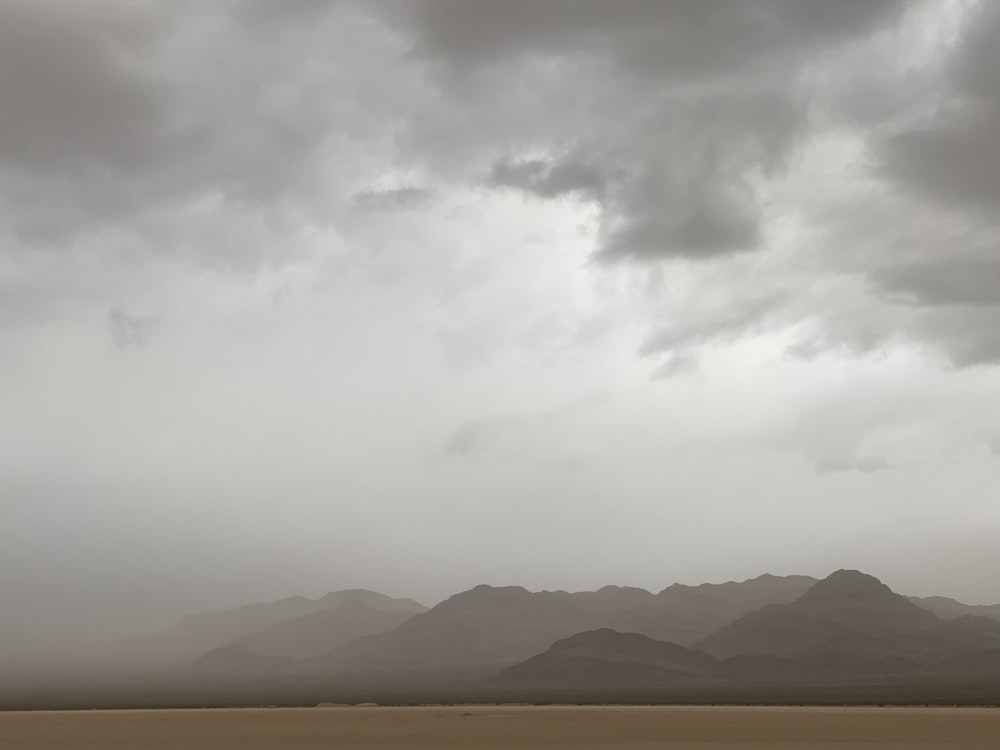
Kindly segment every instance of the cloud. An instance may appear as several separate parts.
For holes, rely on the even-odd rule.
[[[155,316],[139,316],[130,314],[122,310],[116,308],[109,311],[108,318],[108,326],[111,337],[116,347],[120,349],[127,349],[140,347],[147,343],[156,323]]]
[[[393,17],[399,26],[414,34],[414,56],[429,63],[448,95],[471,109],[507,108],[521,114],[522,151],[544,154],[517,158],[504,155],[491,159],[488,185],[519,189],[541,200],[573,195],[598,202],[602,211],[600,258],[651,261],[675,258],[715,258],[759,248],[762,236],[758,179],[778,169],[808,122],[807,107],[796,76],[815,57],[848,40],[862,38],[898,20],[906,5],[900,2],[844,3],[832,11],[826,3],[773,0],[716,3],[627,1],[611,8],[599,2],[493,3],[431,0],[412,4]],[[533,78],[543,91],[553,91],[549,101],[507,102],[512,76]],[[569,113],[557,110],[561,91],[574,91],[578,101]],[[510,131],[499,138],[518,137]]]
[[[234,4],[234,12],[242,15],[248,24],[255,27],[264,29],[275,23],[315,23],[319,17],[329,13],[337,7],[341,0],[289,0],[279,3],[275,3],[268,0],[244,0]]]
[[[13,2],[0,7],[0,62],[4,70],[0,90],[4,103],[0,119],[0,157],[7,168],[26,167],[49,174],[101,164],[109,168],[132,169],[149,166],[149,143],[159,134],[169,143],[170,133],[156,133],[166,119],[161,79],[142,65],[141,50],[160,37],[156,24],[164,19],[143,4],[126,5],[100,1],[87,7],[60,7],[50,3]]]
[[[575,195],[587,199],[600,200],[607,188],[608,178],[600,166],[595,166],[569,156],[562,159],[537,159],[499,160],[494,164],[486,181],[488,185],[501,188],[514,188],[544,199],[551,199],[569,195]]]
[[[126,206],[148,197],[130,183],[129,177],[161,167],[183,139],[183,133],[170,130],[164,80],[142,60],[143,50],[159,42],[161,16],[142,4],[95,3],[85,8],[13,1],[0,7],[0,101],[0,183],[4,197],[0,205],[6,223],[21,240],[63,238],[81,224],[120,217]]]
[[[948,209],[967,211],[993,220],[992,210],[1000,196],[1000,158],[997,147],[1000,142],[1000,88],[993,79],[1000,60],[996,42],[1000,34],[1000,11],[990,3],[980,3],[966,18],[960,42],[947,66],[943,90],[938,92],[939,113],[929,119],[891,133],[878,144],[881,169],[887,178],[899,188]]]
[[[433,191],[415,185],[389,189],[361,191],[354,196],[354,205],[363,212],[377,212],[399,210],[408,210],[425,207],[431,203],[434,197]]]
[[[612,7],[595,0],[557,0],[542,4],[524,0],[514,0],[499,6],[486,0],[420,0],[412,4],[410,21],[416,23],[419,54],[460,66],[485,66],[514,55],[571,55],[579,52],[606,55],[635,73],[684,77],[725,74],[740,66],[764,64],[800,50],[866,33],[898,16],[904,5],[900,0],[846,1],[833,9],[821,0],[723,0],[711,3],[683,0],[662,3],[655,0],[624,0]]]
[[[669,332],[698,331],[696,337],[711,343],[717,334],[730,340],[793,329],[798,340],[787,351],[808,357],[832,349],[859,356],[913,346],[941,355],[957,368],[998,362],[1000,231],[992,211],[996,191],[993,142],[1000,115],[1000,93],[989,75],[1000,32],[1000,14],[984,4],[965,17],[949,4],[914,5],[897,30],[855,41],[812,67],[817,93],[806,103],[776,96],[772,106],[791,105],[787,118],[747,129],[751,133],[786,133],[768,160],[729,158],[729,164],[771,164],[769,169],[727,171],[725,180],[716,180],[717,168],[701,172],[712,177],[707,202],[689,181],[678,181],[680,199],[639,202],[635,221],[624,220],[624,230],[606,232],[605,254],[618,236],[638,239],[615,256],[651,260],[701,258],[713,261],[694,283],[709,297],[720,288],[737,289],[740,269],[755,289],[783,288],[765,309],[743,303],[737,293],[722,317],[705,306],[655,305],[656,315],[666,318],[644,349],[650,353],[676,345]],[[703,235],[684,233],[684,216],[709,217]],[[859,108],[858,92],[880,107]],[[686,246],[687,252],[665,253],[662,248]],[[879,72],[875,77],[861,74],[874,66]],[[754,248],[753,261],[739,257]],[[656,191],[636,190],[642,199]]]
[[[660,363],[657,367],[654,374],[655,377],[666,379],[676,377],[690,376],[698,371],[699,363],[697,357],[689,352],[670,352]]]
[[[933,95],[937,110],[930,116],[915,114],[904,124],[873,140],[874,175],[884,182],[907,215],[898,215],[898,221],[914,224],[913,217],[929,216],[933,226],[920,237],[916,229],[903,233],[910,246],[902,252],[885,252],[866,272],[874,286],[896,304],[908,308],[907,335],[941,348],[957,366],[1000,362],[1000,252],[1000,225],[993,211],[1000,197],[1000,90],[992,75],[1000,61],[997,52],[1000,35],[1000,13],[991,3],[980,3],[965,17],[955,44],[945,59]]]
[[[396,84],[371,64],[371,77],[337,75],[338,65],[385,53],[389,40],[369,24],[363,44],[357,34],[362,15],[338,4],[283,3],[280,11],[253,3],[204,6],[184,2],[167,6],[105,0],[84,6],[20,2],[4,3],[0,25],[0,98],[4,103],[0,117],[0,210],[17,244],[57,249],[92,240],[110,227],[134,234],[134,245],[145,252],[182,254],[212,263],[217,249],[191,232],[170,242],[162,236],[163,225],[195,224],[210,210],[215,223],[241,219],[244,211],[275,221],[327,223],[356,189],[350,171],[394,125],[393,115],[379,120],[380,130],[344,112],[375,112],[376,101]],[[251,267],[261,261],[255,249],[248,248],[244,260]],[[282,24],[268,25],[260,14],[285,17]]]
[[[939,126],[897,133],[886,140],[882,147],[885,174],[898,185],[920,197],[954,208],[977,211],[990,211],[1000,197],[1000,158],[994,148],[1000,140],[1000,112],[993,114],[972,116],[964,123],[943,123]]]
[[[31,3],[7,4],[9,44],[0,45],[6,61],[0,94],[14,105],[0,112],[0,172],[10,244],[62,254],[81,278],[93,273],[93,294],[106,309],[118,278],[102,281],[97,271],[143,253],[242,271],[295,261],[297,245],[280,239],[298,226],[354,233],[349,252],[362,262],[371,248],[352,214],[425,209],[451,192],[478,186],[517,191],[541,202],[573,197],[591,213],[595,256],[607,266],[707,260],[696,294],[733,281],[744,257],[756,254],[754,283],[797,288],[766,308],[733,302],[728,313],[654,303],[646,351],[751,335],[769,326],[812,325],[816,347],[847,340],[859,351],[908,337],[941,346],[960,363],[992,361],[996,346],[989,283],[996,265],[987,249],[940,260],[932,249],[893,256],[875,246],[910,240],[887,236],[886,211],[903,223],[915,200],[983,232],[991,226],[993,130],[1000,108],[990,70],[997,13],[981,9],[942,66],[934,61],[907,73],[905,91],[931,91],[942,104],[935,115],[920,107],[921,97],[878,96],[902,89],[903,73],[884,67],[874,81],[859,78],[858,67],[915,40],[926,4],[768,0],[714,3],[626,1],[612,11],[599,2],[491,3],[429,0],[402,5],[356,2],[157,6],[104,1],[82,10]],[[816,197],[826,215],[798,255],[815,257],[806,264],[774,249],[780,223],[814,221],[801,195],[775,200],[784,182],[798,181],[804,156],[844,122],[835,111],[861,89],[897,109],[851,131],[875,165],[864,186],[874,217],[863,227],[856,202]],[[850,310],[814,296],[818,278],[852,274],[872,298]],[[838,244],[872,248],[851,267]],[[965,321],[980,328],[980,345],[961,327],[959,307],[971,307]],[[51,264],[18,261],[18,274],[40,269]],[[6,305],[38,309],[14,291]],[[213,65],[213,56],[244,61],[239,68]],[[824,181],[811,181],[806,190],[824,192]],[[66,294],[45,279],[33,285]],[[843,189],[859,194],[854,177]]]
[[[967,256],[955,255],[945,258],[932,258],[909,264],[900,264],[872,273],[887,294],[900,294],[911,304],[922,307],[966,306],[971,307],[994,307],[1000,305],[1000,257],[1000,246],[990,254]]]
[[[600,254],[606,260],[627,259],[650,261],[672,257],[709,258],[756,249],[762,236],[753,193],[747,186],[729,183],[708,175],[694,183],[678,183],[661,173],[648,175],[645,181],[632,185],[606,233],[606,238]]]
[[[944,257],[921,232],[929,222],[941,243],[953,243],[962,223],[988,231],[998,169],[992,165],[998,91],[990,76],[997,12],[980,9],[952,39],[945,4],[760,2],[702,4],[629,2],[611,12],[599,3],[544,4],[417,3],[391,17],[413,38],[413,58],[426,64],[447,103],[482,113],[482,120],[445,129],[475,171],[485,164],[487,186],[517,190],[540,201],[576,197],[599,208],[596,257],[606,262],[628,261],[643,266],[679,260],[712,261],[703,283],[732,276],[715,268],[747,253],[774,256],[761,262],[797,291],[769,310],[738,307],[719,331],[726,336],[752,335],[766,326],[798,326],[813,341],[797,351],[845,345],[858,353],[909,341],[938,348],[959,365],[994,361],[996,346],[989,279],[995,274],[993,256],[965,251]],[[826,175],[839,168],[843,194],[829,194],[822,174],[782,205],[773,195],[790,179],[799,185],[804,160],[844,135],[856,143],[846,162],[824,162]],[[690,328],[707,341],[718,321],[692,313],[653,327],[663,330]],[[799,222],[798,258],[772,246],[780,225]],[[514,78],[534,80],[538,98],[506,85]],[[918,276],[944,263],[951,269],[927,285]],[[932,216],[914,223],[920,204],[931,205]],[[822,288],[849,288],[855,289],[834,300]],[[559,98],[559,91],[575,91],[573,105]],[[859,220],[859,208],[872,214],[870,224]],[[519,113],[508,121],[501,110]]]

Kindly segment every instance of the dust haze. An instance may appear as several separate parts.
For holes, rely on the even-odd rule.
[[[707,681],[785,679],[821,683],[814,660],[832,637],[866,655],[849,676],[879,674],[912,690],[910,666],[971,680],[961,653],[997,651],[1000,508],[1000,224],[1000,6],[972,0],[716,0],[709,2],[474,0],[216,2],[0,0],[0,662],[19,672],[6,704],[37,708],[65,676],[61,705],[76,706],[77,667],[99,663],[121,670],[100,685],[112,706],[125,671],[158,675],[146,704],[185,704],[172,690],[196,673],[215,704],[235,686],[272,697],[266,678],[321,703],[324,674],[363,674],[343,694],[360,701],[394,679],[435,671],[434,690],[505,691],[511,674],[574,691],[598,679],[565,669],[566,648],[607,660],[628,689],[680,690],[607,654],[666,654],[661,647],[599,634],[549,650],[580,633],[628,633],[711,655],[670,652]],[[755,613],[766,606],[808,634],[787,673],[756,663],[739,674],[724,660],[773,647]],[[841,618],[838,601],[807,592],[841,570],[862,571],[850,593],[871,605],[871,621]],[[888,648],[889,622],[911,640]],[[461,630],[474,619],[487,641]]]

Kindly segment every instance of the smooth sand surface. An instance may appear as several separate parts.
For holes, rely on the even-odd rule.
[[[843,748],[971,748],[997,750],[1000,746],[1000,709],[946,708],[613,707],[494,707],[327,707],[292,709],[241,709],[0,713],[0,748],[26,750],[37,748],[68,750],[319,750],[323,748],[445,749],[506,748],[693,748],[704,750],[731,748],[776,748],[786,750],[831,750]]]

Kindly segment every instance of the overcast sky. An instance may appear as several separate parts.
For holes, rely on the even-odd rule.
[[[942,593],[972,602],[1000,601],[1000,212],[1000,3],[880,0],[255,0],[203,2],[0,0],[0,576],[8,634],[104,625],[166,623],[181,612],[359,585],[431,602],[480,582],[582,590],[612,583],[645,586],[860,567],[907,594]]]

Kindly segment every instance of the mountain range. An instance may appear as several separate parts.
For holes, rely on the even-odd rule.
[[[704,684],[835,681],[912,678],[916,676],[990,673],[1000,677],[1000,620],[967,615],[947,620],[895,593],[875,578],[856,571],[841,570],[818,582],[789,604],[769,604],[744,615],[687,648],[635,634],[605,629],[580,633],[557,642],[542,653],[502,671],[494,683],[509,688],[571,688],[675,686],[696,683]]]
[[[940,597],[902,597],[871,575],[844,569],[821,580],[805,576],[762,576],[744,581],[690,586],[675,584],[655,593],[639,588],[608,586],[592,592],[531,591],[519,586],[479,586],[452,596],[429,609],[410,599],[395,599],[366,590],[337,591],[316,599],[295,598],[184,618],[165,638],[193,667],[219,674],[325,674],[335,685],[364,680],[434,681],[447,678],[508,689],[577,689],[885,679],[938,674],[994,674],[1000,677],[1000,606],[967,605]]]
[[[642,589],[610,586],[591,592],[542,591],[532,592],[520,586],[498,587],[481,585],[451,597],[425,613],[409,619],[390,632],[350,642],[334,650],[327,658],[328,667],[352,671],[408,671],[456,668],[490,670],[531,657],[560,639],[585,630],[607,628],[638,633],[654,638],[689,645],[741,615],[764,605],[792,601],[815,581],[804,576],[779,577],[767,575],[739,583],[707,584],[698,587],[672,586],[655,595]]]
[[[167,631],[131,641],[127,647],[134,653],[175,661],[199,657],[212,650],[239,644],[263,656],[298,658],[323,655],[342,643],[359,637],[392,629],[409,617],[427,611],[425,606],[411,599],[401,599],[362,589],[349,589],[331,592],[315,599],[291,597],[268,603],[254,603],[228,610],[189,615]]]

